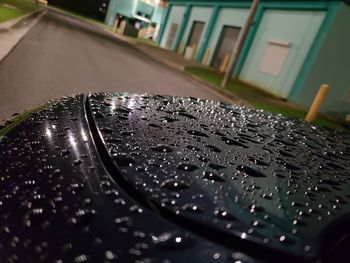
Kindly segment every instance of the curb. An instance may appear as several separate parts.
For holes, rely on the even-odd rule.
[[[10,27],[12,28],[10,29],[20,27],[22,23],[29,19],[38,15],[46,9],[43,8],[39,8],[39,9],[22,17]]]
[[[15,19],[19,19],[17,21],[12,24],[6,32],[9,32],[11,28],[16,28],[20,23],[22,23],[28,19],[29,19],[34,16],[39,16],[36,21],[33,22],[32,25],[29,26],[28,31],[27,31],[11,46],[8,51],[5,51],[5,56],[4,54],[1,58],[0,56],[0,65],[12,51],[20,42],[23,38],[39,21],[43,16],[45,13],[45,8],[40,8],[40,9],[21,17]],[[1,35],[1,31],[0,32],[0,37]]]
[[[37,13],[44,11],[44,8],[39,8],[39,9],[32,12],[16,18],[0,23],[0,33],[4,32],[8,32],[11,29],[16,27],[22,23],[27,19],[29,19],[34,16],[38,14]]]
[[[252,108],[252,106],[246,102],[241,98],[235,95],[234,95],[230,92],[223,89],[220,89],[209,83],[204,81],[200,78],[194,75],[189,73],[184,70],[183,73],[183,74],[197,82],[205,86],[214,92],[219,94],[222,96],[229,98],[229,100],[232,100],[232,104],[236,104],[242,106],[244,106]]]
[[[123,42],[128,44],[140,52],[147,56],[151,59],[157,62],[167,66],[175,70],[180,72],[184,72],[185,70],[185,66],[181,65],[180,66],[175,63],[157,58],[156,56],[151,55],[147,53],[141,48],[139,47],[144,44],[140,44],[134,43],[131,41],[129,41],[125,39],[119,35],[118,34],[106,29],[104,29],[105,31],[114,37]]]
[[[131,43],[127,41],[123,40],[123,39],[118,37],[118,39],[119,39],[128,43],[133,46],[138,50],[144,54],[145,54],[150,57],[154,60],[158,61],[158,62],[168,66],[178,71],[183,72],[185,71],[185,66],[183,65],[179,65],[175,63],[173,63],[169,61],[160,59],[155,56],[148,54],[141,48],[139,46],[143,44],[137,44]]]
[[[104,28],[102,28],[102,29],[113,37],[127,44],[139,52],[140,52],[155,62],[159,63],[168,67],[179,72],[184,72],[185,68],[184,66],[179,66],[174,63],[160,59],[155,56],[151,55],[147,53],[139,46],[143,44],[140,44],[134,43],[125,39],[116,33]]]

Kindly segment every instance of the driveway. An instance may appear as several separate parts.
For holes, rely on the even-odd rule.
[[[0,120],[9,117],[15,112],[19,112],[38,104],[44,103],[51,99],[57,98],[67,95],[93,91],[110,91],[136,93],[150,93],[197,97],[207,99],[223,101],[226,99],[199,83],[189,78],[181,73],[154,60],[129,44],[123,42],[101,28],[54,11],[48,11],[38,23],[32,28],[12,51],[0,64]]]

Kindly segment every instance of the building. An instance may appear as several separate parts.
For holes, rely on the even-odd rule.
[[[307,107],[311,104],[321,83],[329,83],[331,89],[321,110],[322,112],[336,115],[343,118],[350,113],[350,5],[350,1],[331,0],[315,1],[285,1],[261,0],[238,63],[234,76],[244,82],[254,85],[277,96]],[[158,42],[162,47],[180,52],[186,56],[223,71],[227,65],[231,53],[240,36],[246,21],[252,0],[222,0],[218,1],[198,0],[187,1],[181,0],[170,0],[159,35]]]
[[[163,0],[110,0],[110,1],[105,21],[106,24],[112,27],[113,26],[121,32],[130,35],[138,36],[148,38],[157,38],[161,23],[165,12],[166,6],[167,1]]]

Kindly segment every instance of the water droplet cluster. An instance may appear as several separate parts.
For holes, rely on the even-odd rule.
[[[0,262],[179,262],[185,252],[188,262],[208,262],[218,251],[227,257],[239,252],[228,249],[207,240],[149,211],[128,195],[112,178],[101,163],[100,156],[95,148],[85,117],[83,95],[77,95],[49,103],[43,110],[32,114],[29,118],[13,129],[0,142]],[[116,147],[110,156],[117,166],[127,170],[131,168],[141,174],[147,171],[147,165],[140,163],[135,150],[130,152],[126,151],[118,151]],[[169,180],[164,179],[159,185],[159,189],[168,189],[176,195],[177,190],[186,189],[187,184],[179,179]],[[158,154],[168,154],[174,149],[163,142],[151,146],[149,151]],[[114,133],[114,127],[100,127],[101,133],[111,135],[105,140],[108,145],[120,143]],[[113,116],[125,117],[132,112],[129,105],[121,106],[111,111]],[[136,132],[126,127],[120,131],[121,144],[127,143],[128,138],[134,138]],[[105,112],[97,112],[102,105],[90,105],[97,119],[103,120]],[[102,101],[103,107],[111,108],[112,104],[107,99]],[[151,129],[158,128],[146,125]]]
[[[157,206],[176,216],[195,222],[199,228],[210,224],[221,233],[230,236],[305,257],[316,255],[319,251],[319,241],[321,234],[327,227],[350,211],[350,138],[348,134],[321,128],[297,120],[293,120],[255,110],[205,100],[165,96],[129,95],[100,93],[91,95],[89,100],[97,126],[112,158],[116,155],[115,163],[120,175],[135,189]]]

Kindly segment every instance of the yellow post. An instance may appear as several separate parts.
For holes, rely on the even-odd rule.
[[[181,41],[178,48],[177,53],[182,54],[183,52],[183,45],[184,45],[183,41]]]
[[[204,56],[202,63],[203,65],[207,65],[208,64],[208,60],[211,52],[211,50],[212,49],[208,48],[207,49]]]
[[[192,56],[192,60],[195,56],[197,47],[197,44],[193,44],[192,47],[193,51]]]
[[[229,58],[230,56],[229,54],[225,54],[223,61],[220,67],[220,72],[225,72],[228,65]]]
[[[118,20],[120,19],[115,19],[114,25],[113,28],[113,32],[116,32],[117,28]]]
[[[319,109],[321,106],[330,88],[329,85],[325,84],[322,84],[307,114],[305,118],[305,121],[309,122],[313,122],[316,119]]]

